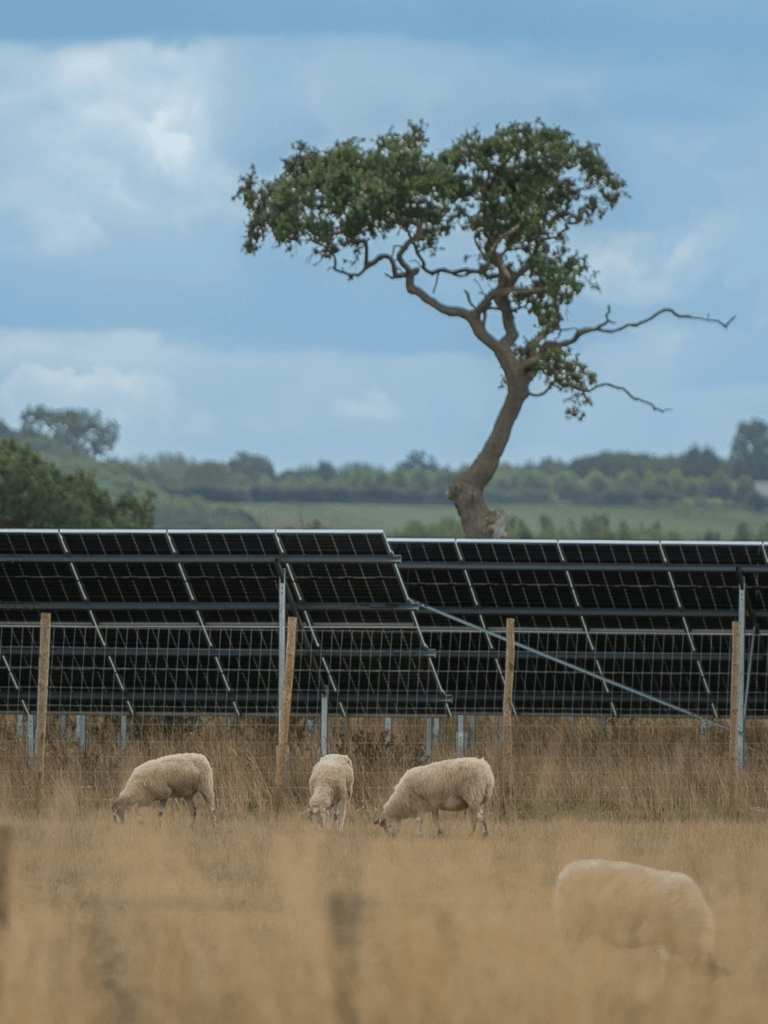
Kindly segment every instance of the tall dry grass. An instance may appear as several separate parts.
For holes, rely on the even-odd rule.
[[[505,815],[496,796],[488,814],[491,839],[470,838],[466,816],[444,814],[446,839],[437,841],[428,822],[421,841],[408,823],[395,841],[372,825],[372,818],[401,772],[422,757],[423,723],[397,722],[388,744],[380,721],[332,722],[330,745],[354,759],[357,786],[344,833],[317,832],[295,813],[306,798],[306,781],[317,753],[317,739],[296,722],[291,732],[290,797],[279,817],[271,812],[275,734],[273,725],[202,721],[171,729],[148,722],[135,727],[128,750],[118,750],[114,721],[90,722],[88,754],[48,734],[45,797],[39,813],[33,810],[30,771],[13,721],[0,734],[0,817],[13,831],[9,926],[0,933],[0,1016],[17,1024],[166,1024],[313,1023],[414,1024],[514,1021],[518,1024],[642,1024],[763,1022],[768,1004],[768,887],[766,877],[767,806],[763,726],[749,722],[750,769],[737,785],[728,764],[726,735],[713,729],[706,744],[691,723],[666,722],[516,721],[513,732],[514,801]],[[680,967],[665,975],[653,950],[615,950],[591,939],[571,958],[561,953],[549,908],[554,879],[565,862],[586,857],[624,859],[688,873],[699,883],[715,914],[719,957],[733,973],[710,981]],[[202,814],[190,831],[185,806],[169,804],[162,831],[153,813],[119,828],[110,821],[109,804],[137,762],[182,748],[205,752],[214,766],[221,825],[215,834]],[[499,771],[498,719],[477,720],[469,752],[486,756]],[[434,756],[453,756],[455,738],[448,722]]]
[[[391,841],[361,810],[350,814],[345,833],[318,832],[292,814],[239,813],[228,816],[215,834],[204,819],[189,830],[184,807],[170,809],[162,830],[155,821],[114,826],[107,813],[81,804],[76,793],[61,786],[43,814],[9,814],[14,837],[10,923],[0,938],[0,1012],[6,1021],[66,1024],[297,1024],[415,1024],[514,1021],[518,1024],[642,1024],[763,1022],[768,1004],[768,948],[766,944],[765,823],[745,820],[594,821],[577,814],[491,823],[491,839],[470,838],[466,816],[447,816],[445,839],[414,837],[412,828]],[[664,978],[653,950],[615,950],[591,939],[570,959],[559,950],[549,904],[556,872],[569,860],[593,856],[631,860],[690,873],[699,883],[715,914],[718,954],[733,974],[710,981],[681,966]]]
[[[768,807],[768,721],[747,722],[748,769],[736,785],[728,751],[728,731],[713,726],[703,741],[696,721],[668,719],[619,719],[601,723],[598,719],[522,718],[514,720],[512,731],[512,809],[517,816],[541,816],[567,811],[592,812],[599,816],[658,818],[739,813],[756,806]],[[250,719],[229,723],[217,718],[174,722],[132,721],[126,750],[119,749],[115,719],[88,719],[88,752],[83,755],[72,737],[72,721],[67,742],[59,742],[56,728],[49,727],[45,752],[46,786],[44,802],[54,797],[60,785],[73,791],[78,804],[95,808],[108,806],[137,763],[168,753],[190,749],[205,754],[214,766],[217,800],[223,815],[264,812],[272,806],[277,740],[275,723]],[[330,720],[329,750],[349,754],[355,767],[355,804],[369,812],[379,808],[404,770],[424,761],[424,719],[395,719],[390,735],[385,732],[383,719]],[[23,739],[18,736],[14,716],[0,717],[0,808],[22,809],[31,803],[32,780]],[[291,722],[290,751],[286,781],[288,805],[291,810],[306,802],[308,777],[319,752],[319,738],[302,719]],[[498,717],[476,718],[467,753],[487,758],[499,779],[502,763]],[[456,756],[456,721],[443,719],[433,759]]]

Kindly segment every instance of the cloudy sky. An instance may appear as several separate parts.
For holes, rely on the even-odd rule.
[[[278,250],[242,255],[243,210],[230,198],[251,162],[263,178],[274,175],[297,138],[321,147],[350,136],[368,137],[422,118],[437,149],[468,128],[539,118],[599,144],[611,167],[626,179],[632,197],[577,239],[599,272],[602,292],[579,298],[571,322],[594,323],[609,303],[616,320],[634,320],[661,306],[735,321],[730,328],[665,319],[641,330],[585,342],[581,352],[600,375],[671,409],[662,416],[604,389],[583,423],[566,421],[559,396],[526,403],[505,455],[513,463],[613,449],[677,453],[697,442],[727,454],[738,420],[768,417],[768,74],[768,9],[762,0],[643,0],[505,0],[340,0],[336,1],[136,0],[124,5],[78,0],[71,6],[20,0],[20,7],[0,7],[0,417],[14,427],[27,404],[97,408],[122,425],[119,456],[179,451],[190,457],[228,459],[239,449],[266,454],[280,469],[327,459],[337,464],[358,459],[391,467],[416,447],[453,466],[471,459],[487,436],[501,399],[498,367],[465,327],[428,310],[382,273],[351,283]]]

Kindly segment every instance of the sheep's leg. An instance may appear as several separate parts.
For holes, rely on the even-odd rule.
[[[193,797],[186,797],[186,802],[189,809],[190,815],[190,828],[194,825],[195,820],[197,811],[195,802]]]
[[[442,836],[443,835],[440,824],[439,813],[438,809],[431,812],[436,827],[436,831],[438,836]]]
[[[344,800],[337,806],[337,827],[339,831],[343,830],[345,822],[347,802],[348,801]]]
[[[482,827],[482,834],[483,838],[488,837],[489,833],[485,819],[484,808],[480,807],[477,811],[475,816],[470,834],[473,835],[476,829],[478,821],[479,821]]]
[[[421,837],[421,832],[422,814],[416,816],[416,833],[417,837]]]
[[[135,805],[136,809],[136,815],[138,823],[140,824],[142,823],[142,819],[140,811],[140,808],[138,804]],[[130,812],[130,807],[129,810]]]
[[[212,803],[209,804],[209,808],[211,816],[213,829],[216,829],[218,824],[217,820],[217,816],[215,807]]]
[[[167,800],[161,800],[159,806],[159,822],[162,827],[163,816]]]

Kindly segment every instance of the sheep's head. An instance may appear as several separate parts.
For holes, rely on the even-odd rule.
[[[325,818],[327,813],[324,808],[313,806],[311,804],[298,813],[302,816],[309,817],[311,822],[321,831],[324,827]]]
[[[375,819],[374,824],[378,824],[386,830],[387,834],[393,837],[397,835],[400,829],[401,823],[399,820],[390,820],[383,814]]]
[[[125,802],[118,798],[112,803],[112,810],[114,821],[119,824],[125,823],[126,813],[127,808]]]

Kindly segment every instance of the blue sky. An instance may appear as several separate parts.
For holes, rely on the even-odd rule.
[[[486,438],[501,400],[498,367],[466,329],[421,306],[397,283],[375,274],[350,284],[299,257],[268,249],[251,258],[241,254],[243,209],[229,199],[252,161],[262,176],[272,176],[299,137],[321,148],[351,135],[369,137],[423,118],[438,149],[469,127],[540,118],[599,144],[611,167],[627,179],[631,197],[577,239],[599,272],[602,293],[579,297],[571,323],[593,323],[610,303],[615,319],[634,320],[661,306],[737,321],[728,329],[666,319],[636,332],[587,341],[580,351],[604,378],[672,409],[663,416],[604,389],[582,424],[566,421],[559,396],[526,403],[504,457],[513,463],[613,449],[677,453],[698,442],[726,454],[738,420],[768,416],[768,287],[768,84],[766,70],[768,19],[764,3],[612,2],[441,2],[167,3],[36,4],[0,8],[0,255],[0,416],[14,427],[27,404],[97,408],[121,424],[120,456],[180,451],[191,457],[227,459],[240,449],[267,454],[280,469],[327,459],[337,464],[358,459],[391,467],[416,447],[453,466],[472,459]]]

